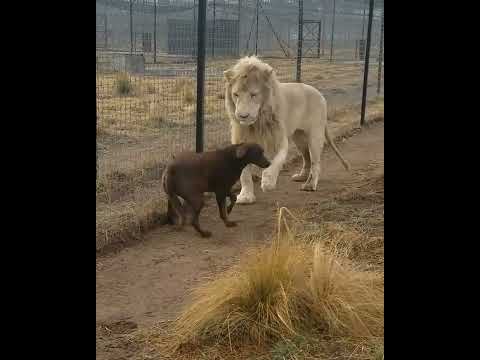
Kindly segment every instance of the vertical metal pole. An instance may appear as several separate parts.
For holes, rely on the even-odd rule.
[[[154,63],[156,63],[157,48],[156,47],[157,43],[156,39],[157,27],[157,0],[154,0],[154,30],[153,34],[154,48]]]
[[[302,61],[303,33],[303,0],[299,0],[299,5],[298,24],[297,45],[297,53],[296,80],[297,82],[301,82],[301,65]]]
[[[363,13],[362,20],[362,33],[361,40],[364,40],[364,36],[365,20],[366,10],[367,0],[365,0],[364,3]]]
[[[108,36],[107,19],[107,14],[105,11],[104,20],[104,48],[107,49],[108,47]]]
[[[330,57],[329,61],[332,62],[333,58],[334,40],[335,21],[336,11],[336,0],[334,0],[333,5],[333,14],[332,23],[331,38]]]
[[[322,56],[326,55],[325,54],[325,26],[326,22],[325,9],[323,9],[322,20],[323,31],[322,32]]]
[[[196,152],[203,152],[204,146],[204,92],[205,70],[206,34],[206,20],[207,0],[199,0],[198,20],[197,37],[197,80],[196,125]]]
[[[256,34],[255,51],[255,55],[257,55],[258,47],[258,28],[259,8],[259,0],[257,0],[256,3]]]
[[[197,55],[196,50],[198,47],[198,42],[196,45],[194,40],[195,36],[197,27],[197,9],[196,0],[194,0],[193,3],[194,8],[193,9],[193,24],[194,24],[192,32],[192,56],[196,56]]]
[[[98,181],[98,137],[96,140],[96,181]],[[96,111],[96,131],[98,131],[98,121],[97,108]]]
[[[216,2],[217,1],[213,0],[213,20],[212,39],[212,43],[211,48],[212,46],[211,52],[213,58],[215,54],[215,41],[216,23]]]
[[[241,21],[240,23],[241,17],[241,0],[238,0],[238,52],[237,56],[240,56],[240,50],[241,32]]]
[[[289,23],[288,28],[288,42],[287,40],[288,47],[290,47],[291,41],[291,28]]]
[[[133,52],[133,16],[132,12],[133,4],[133,0],[130,0],[129,3],[129,7],[130,25],[130,54],[134,53]]]
[[[384,6],[383,4],[381,21],[380,40],[379,48],[378,67],[378,76],[377,93],[379,96],[381,89],[381,76],[382,70],[383,54],[383,50],[384,30]]]
[[[318,35],[317,52],[317,56],[319,59],[320,55],[321,39],[321,27],[322,22],[320,21],[318,24]]]
[[[193,11],[193,15],[194,29],[198,28],[197,27],[196,12],[196,0],[194,0],[193,3],[193,7],[194,7]]]
[[[365,115],[366,101],[368,81],[369,60],[370,56],[371,34],[373,15],[374,0],[370,0],[368,24],[367,33],[366,54],[364,70],[363,91],[362,95],[361,118],[360,123],[363,127],[365,120]]]

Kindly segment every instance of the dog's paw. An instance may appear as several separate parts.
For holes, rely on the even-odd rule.
[[[262,175],[262,177],[261,188],[263,192],[274,190],[276,186],[276,177],[266,171],[264,171]]]
[[[207,238],[211,237],[212,233],[209,231],[203,231],[201,234],[201,235],[203,238]]]
[[[239,195],[237,197],[236,204],[251,204],[255,202],[256,200],[256,198],[254,194],[241,191]]]
[[[316,188],[313,187],[312,183],[308,182],[310,183],[306,183],[301,186],[301,190],[304,191],[316,191]]]
[[[226,222],[225,223],[226,227],[236,227],[237,225],[237,223],[236,222],[228,221]]]

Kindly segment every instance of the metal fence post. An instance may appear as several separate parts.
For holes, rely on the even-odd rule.
[[[325,9],[323,9],[322,12],[322,28],[323,26],[322,33],[322,41],[321,39],[322,45],[322,56],[326,55],[325,54],[325,34],[326,20]]]
[[[363,13],[362,18],[362,33],[361,40],[364,40],[364,36],[365,20],[366,10],[367,0],[365,0],[364,3]]]
[[[197,17],[196,13],[197,9],[196,0],[194,0],[193,3],[193,18],[194,28],[194,32],[197,27]]]
[[[318,37],[317,52],[317,56],[319,59],[320,55],[321,41],[321,32],[322,22],[321,20],[318,24]]]
[[[382,11],[380,37],[379,52],[378,63],[379,61],[378,68],[378,76],[377,93],[379,96],[381,89],[381,75],[382,71],[383,53],[384,30],[384,8],[383,6]]]
[[[240,23],[241,17],[241,0],[238,0],[238,56],[240,56],[240,52],[241,52],[240,48],[241,34],[241,21]]]
[[[212,39],[212,57],[216,56],[215,55],[215,42],[216,24],[216,2],[217,1],[213,0],[213,20]]]
[[[336,7],[336,0],[334,0],[333,5],[333,12],[332,25],[331,36],[330,57],[329,61],[332,62],[333,58],[334,44],[334,37],[335,25]]]
[[[369,61],[370,55],[371,37],[371,33],[373,16],[374,0],[370,0],[369,11],[368,23],[367,32],[366,56],[365,61],[364,71],[363,90],[362,96],[361,117],[360,123],[363,127],[365,120],[365,116],[366,102],[368,82]]]
[[[193,24],[192,37],[195,37],[196,35],[196,31],[198,26],[197,17],[198,19],[197,6],[197,1],[195,0],[193,0]],[[196,47],[195,45],[195,40],[192,39],[192,56],[197,56],[196,49],[198,46],[198,42]]]
[[[105,13],[104,18],[104,48],[107,49],[108,47],[108,34],[107,17],[107,13]]]
[[[133,6],[133,0],[130,0],[129,3],[129,8],[130,26],[130,53],[133,54],[133,16],[132,12]]]
[[[257,0],[256,3],[256,33],[255,50],[255,55],[257,55],[258,45],[258,30],[259,8],[259,0]]]
[[[96,181],[98,181],[98,138],[96,138]],[[98,121],[97,108],[96,111],[96,131],[98,131]]]
[[[207,0],[199,0],[198,20],[197,37],[197,79],[196,122],[196,152],[203,152],[204,146],[204,89],[205,71],[206,25],[206,20]]]
[[[156,63],[157,48],[156,47],[157,43],[156,39],[157,25],[157,0],[154,0],[154,30],[153,34],[154,48],[154,63]]]
[[[296,76],[296,80],[297,82],[301,82],[301,68],[302,58],[303,36],[303,0],[299,0],[298,26],[297,43],[297,57]]]

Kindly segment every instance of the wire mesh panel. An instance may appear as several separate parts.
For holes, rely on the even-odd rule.
[[[97,148],[98,168],[97,197],[101,203],[140,201],[138,193],[142,191],[142,199],[149,199],[161,189],[159,182],[164,165],[176,152],[195,149],[197,52],[198,0],[96,0],[96,66]],[[230,124],[225,111],[225,88],[223,72],[230,67],[242,56],[255,54],[272,66],[281,82],[296,82],[298,68],[301,81],[320,90],[326,96],[330,115],[341,107],[361,102],[368,17],[368,0],[304,0],[301,5],[298,0],[208,0],[206,26],[206,58],[204,109],[204,141],[206,150],[230,144]],[[376,96],[378,88],[383,93],[383,56],[382,18],[384,1],[376,0],[373,12],[368,97]],[[303,6],[303,23],[299,24],[299,11]],[[302,47],[298,58],[299,42]]]

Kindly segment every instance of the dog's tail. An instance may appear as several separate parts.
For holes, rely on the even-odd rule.
[[[163,174],[162,179],[162,183],[163,189],[166,194],[168,198],[167,221],[171,224],[175,224],[174,216],[177,215],[181,222],[183,222],[183,218],[181,210],[182,206],[178,197],[174,192],[171,185],[170,180],[174,170],[171,167],[167,166]]]
[[[325,132],[326,138],[328,142],[333,149],[335,153],[341,161],[347,171],[349,171],[351,167],[350,165],[343,157],[336,146],[331,137],[328,128],[328,126],[325,126]]]

